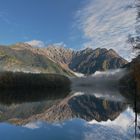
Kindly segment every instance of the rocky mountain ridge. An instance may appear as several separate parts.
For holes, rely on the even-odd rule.
[[[71,71],[64,68],[60,66],[61,65],[57,63],[52,60],[48,57],[43,54],[45,52],[43,52],[39,50],[38,52],[38,48],[34,48],[31,46],[27,44],[20,44],[22,43],[10,46],[0,46],[0,70],[3,71],[21,71],[25,72],[42,73],[56,73],[69,76],[73,76],[74,75]]]
[[[13,71],[15,69],[21,71],[41,72],[54,73],[58,73],[71,76],[75,74],[73,73],[76,72],[86,74],[91,74],[97,71],[102,71],[110,69],[115,69],[121,67],[125,64],[127,63],[127,61],[121,57],[113,50],[112,49],[108,50],[104,48],[98,48],[94,50],[90,48],[87,48],[83,50],[77,51],[67,48],[59,46],[51,45],[45,48],[36,48],[32,46],[27,43],[19,43],[9,46],[0,46],[0,60],[1,68],[5,70],[11,70]]]

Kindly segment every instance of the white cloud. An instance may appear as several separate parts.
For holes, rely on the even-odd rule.
[[[37,47],[40,48],[45,47],[45,43],[43,41],[37,40],[33,40],[25,42],[27,43],[33,47]]]
[[[87,46],[91,46],[95,48],[100,47],[105,48],[103,47],[109,48],[113,48],[123,56],[128,59],[130,59],[130,56],[131,50],[128,46],[127,42],[127,38],[129,34],[134,34],[135,32],[136,14],[137,16],[136,10],[133,6],[135,0],[89,0],[87,4],[78,11],[76,15],[77,23],[78,28],[84,33],[84,37],[89,40],[82,45]]]
[[[40,40],[32,40],[30,41],[24,42],[27,43],[33,47],[41,48],[49,46],[62,47],[66,47],[66,44],[64,42],[60,42],[54,43],[44,42]]]
[[[29,129],[37,129],[41,127],[42,126],[42,122],[31,122],[25,125],[22,126]]]

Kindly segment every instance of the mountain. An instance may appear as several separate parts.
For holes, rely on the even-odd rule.
[[[87,48],[83,50],[79,51],[75,51],[67,48],[50,45],[48,48],[44,49],[46,53],[47,56],[53,60],[61,65],[62,67],[67,68],[75,72],[77,72],[85,74],[91,74],[97,71],[104,71],[110,69],[114,69],[119,68],[128,63],[127,61],[120,56],[112,49],[108,50],[104,48],[98,48],[94,50],[90,48]],[[43,52],[43,49],[42,50]]]
[[[108,50],[104,48],[103,49],[99,48],[98,48],[94,50],[90,48],[87,48],[87,49],[80,51],[76,52],[72,59],[70,64],[69,65],[70,69],[72,69],[74,71],[86,74],[91,74],[97,71],[104,71],[110,69],[114,69],[122,67],[123,65],[127,63],[127,61],[121,57],[112,49]]]
[[[12,71],[20,71],[29,72],[33,72],[54,73],[58,73],[64,75],[71,76],[75,75],[72,72],[60,66],[61,65],[57,63],[46,56],[42,53],[41,55],[40,51],[38,54],[38,50],[36,47],[35,49],[31,46],[25,43],[20,43],[10,46],[0,46],[0,70]]]
[[[66,68],[71,61],[75,53],[72,49],[62,47],[51,45],[49,45],[46,50],[47,54],[47,56],[56,62],[60,63],[62,66],[66,66]]]
[[[110,49],[110,50],[98,48],[94,50],[90,48],[87,48],[83,50],[77,51],[67,48],[54,45],[49,45],[48,47],[44,48],[36,48],[26,43],[19,43],[9,46],[0,46],[0,70],[17,71],[35,72],[52,73],[57,73],[70,76],[74,76],[74,72],[76,72],[86,74],[91,74],[97,71],[102,71],[110,69],[115,69],[121,67],[125,64],[127,63],[127,61],[118,55],[114,50]]]
[[[35,54],[44,55],[42,56],[48,57],[48,58],[56,63],[57,63],[63,66],[63,67],[67,66],[66,67],[68,66],[66,65],[70,63],[74,53],[74,51],[68,48],[66,48],[54,45],[49,45],[48,47],[44,48],[37,48],[33,47],[30,45],[26,43],[18,43],[10,47],[15,50],[28,50],[34,53]]]
[[[104,48],[98,48],[94,50],[90,48],[87,48],[83,50],[79,51],[75,51],[67,48],[56,46],[51,45],[47,48],[43,49],[41,49],[42,53],[44,50],[45,55],[46,55],[52,60],[58,63],[63,67],[71,70],[75,72],[77,72],[85,74],[91,74],[97,71],[104,71],[110,69],[114,69],[119,68],[128,63],[127,61],[120,56],[112,49],[108,50]]]

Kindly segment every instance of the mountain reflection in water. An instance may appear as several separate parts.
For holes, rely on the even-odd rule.
[[[30,139],[39,140],[41,135],[41,140],[51,139],[52,140],[64,139],[69,140],[73,140],[77,139],[84,140],[98,139],[103,140],[109,139],[110,140],[129,140],[133,138],[135,133],[134,124],[134,117],[135,117],[132,107],[134,105],[129,105],[125,98],[127,97],[122,97],[116,87],[114,89],[114,83],[110,86],[102,86],[103,88],[88,86],[89,87],[84,86],[79,92],[62,90],[35,91],[5,91],[1,92],[0,97],[0,133],[2,140],[11,140],[11,138],[15,140],[26,140]],[[89,92],[84,92],[87,90]]]
[[[120,115],[117,119],[112,122],[112,121],[101,122],[99,123],[95,121],[88,122],[82,119],[74,119],[62,122],[56,123],[49,123],[42,121],[33,121],[19,126],[6,123],[1,123],[0,126],[0,134],[2,139],[5,140],[11,140],[11,138],[15,140],[33,140],[43,140],[47,139],[56,140],[60,139],[73,140],[77,139],[84,140],[91,140],[93,139],[98,140],[96,139],[105,140],[129,140],[133,138],[134,138],[134,127],[132,126],[130,127],[131,124],[133,120],[133,112],[128,109]]]
[[[95,139],[99,138],[102,140],[107,139],[121,139],[128,140],[132,137],[134,137],[133,120],[134,119],[133,112],[127,109],[128,108],[126,103],[119,101],[115,101],[102,98],[95,97],[94,95],[84,94],[74,94],[66,92],[68,94],[62,94],[65,92],[55,91],[51,95],[43,93],[41,98],[42,99],[38,98],[38,94],[34,94],[34,96],[30,96],[29,100],[26,100],[25,96],[21,96],[18,98],[11,92],[12,95],[10,97],[10,92],[7,94],[5,94],[9,100],[8,103],[3,100],[0,100],[1,104],[0,105],[0,122],[1,120],[0,129],[0,134],[3,140],[10,140],[11,137],[16,140],[21,139],[25,140],[30,139],[38,140],[41,134],[43,140],[47,138],[52,140],[61,139],[73,140],[74,139]],[[5,134],[6,131],[8,131],[8,135]],[[21,138],[22,134],[25,136]],[[119,121],[122,122],[118,125]]]

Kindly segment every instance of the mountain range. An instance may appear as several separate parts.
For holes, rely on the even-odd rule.
[[[126,64],[127,64],[127,61],[120,56],[112,49],[98,48],[94,50],[90,48],[88,48],[81,50],[77,51],[67,48],[59,46],[53,45],[49,45],[48,47],[42,48],[36,47],[36,48],[32,46],[27,43],[17,43],[17,44],[6,46],[1,45],[0,48],[0,70],[9,71],[16,71],[33,72],[52,73],[56,73],[69,76],[74,76],[75,72],[80,73],[87,74],[91,74],[97,71],[102,71],[110,69],[115,69],[121,67]]]

